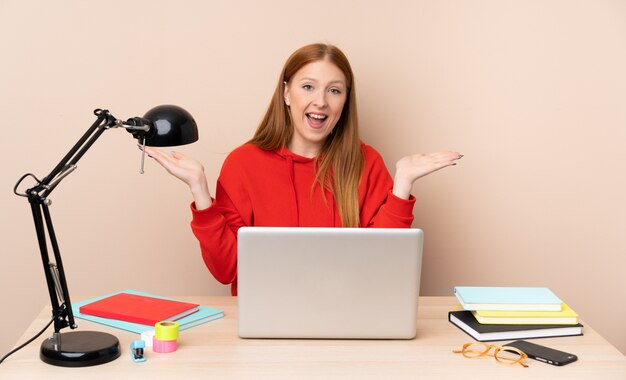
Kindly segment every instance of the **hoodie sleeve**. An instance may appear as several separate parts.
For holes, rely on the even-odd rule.
[[[361,203],[361,227],[386,228],[410,228],[414,218],[413,213],[413,207],[415,203],[415,198],[411,195],[407,201],[392,194],[393,181],[386,167],[382,158],[378,152],[369,146],[364,146],[366,165],[361,185],[362,189],[359,192],[364,194]]]
[[[240,227],[251,224],[252,212],[250,201],[241,176],[241,170],[237,169],[239,163],[236,157],[230,156],[224,162],[217,184],[215,199],[209,208],[202,210],[195,210],[195,204],[191,204],[192,215],[191,228],[194,234],[199,241],[203,259],[208,269],[217,280],[224,284],[236,284],[237,264],[237,232]]]

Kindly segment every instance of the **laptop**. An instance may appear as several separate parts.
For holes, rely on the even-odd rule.
[[[421,268],[423,233],[420,229],[257,227],[243,227],[238,230],[238,335],[243,338],[308,338],[331,339],[411,339],[415,337]]]

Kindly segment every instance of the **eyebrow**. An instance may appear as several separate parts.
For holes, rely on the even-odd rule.
[[[317,82],[319,81],[313,78],[305,77],[300,80],[300,82],[306,81],[310,81]],[[329,83],[329,84],[333,84],[338,83],[344,85],[342,86],[346,86],[346,83],[345,85],[344,81],[337,79],[338,80],[334,80],[330,82]]]

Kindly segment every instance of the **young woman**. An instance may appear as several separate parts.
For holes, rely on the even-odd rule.
[[[420,177],[453,164],[463,156],[456,152],[445,152],[407,156],[397,162],[393,181],[378,152],[361,142],[359,138],[354,77],[346,56],[333,45],[313,44],[300,48],[289,57],[283,68],[270,105],[253,138],[247,143],[234,150],[226,159],[217,182],[215,199],[211,197],[203,167],[199,162],[178,152],[166,153],[147,146],[146,152],[174,176],[185,182],[190,188],[194,201],[191,206],[193,216],[191,227],[200,244],[203,258],[208,268],[218,281],[232,285],[231,293],[237,295],[237,230],[243,226],[364,227],[409,228],[413,220],[412,210],[415,200],[410,193],[413,182]]]

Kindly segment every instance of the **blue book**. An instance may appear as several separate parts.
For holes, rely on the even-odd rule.
[[[140,334],[144,332],[154,330],[154,326],[140,324],[113,319],[94,316],[80,313],[79,308],[84,305],[91,303],[119,293],[126,293],[140,295],[157,298],[168,299],[165,297],[158,296],[135,290],[125,290],[123,291],[114,293],[81,301],[72,304],[72,309],[74,317],[106,325],[128,331]],[[176,321],[179,325],[179,330],[183,330],[221,318],[225,315],[222,310],[217,309],[205,306],[199,306],[199,310],[191,315],[181,318]]]
[[[465,310],[535,311],[561,311],[563,302],[550,289],[543,287],[484,287],[458,286],[454,288],[454,293]]]

